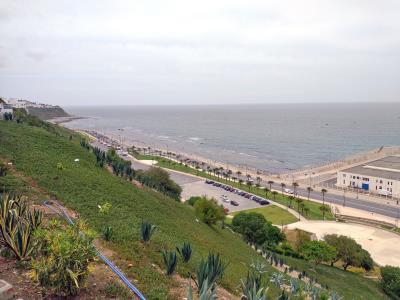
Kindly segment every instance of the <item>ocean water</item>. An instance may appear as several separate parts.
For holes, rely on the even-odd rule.
[[[202,106],[121,106],[99,107],[66,107],[66,111],[73,115],[89,117],[64,124],[73,129],[90,129],[109,134],[113,134],[125,142],[134,142],[139,145],[148,145],[201,157],[241,167],[247,166],[270,172],[284,172],[340,159],[350,155],[371,150],[383,146],[400,146],[400,103],[354,103],[350,104],[278,104],[256,105]]]

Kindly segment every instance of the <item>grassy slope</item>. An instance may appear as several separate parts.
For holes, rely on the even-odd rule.
[[[247,210],[243,211],[247,213],[250,212],[254,212],[261,213],[266,219],[274,224],[279,225],[284,224],[289,224],[297,221],[298,219],[290,213],[279,207],[274,205],[275,206],[271,205],[269,206],[252,209]],[[235,212],[231,213],[232,217],[240,212]]]
[[[223,183],[227,183],[232,186],[243,190],[245,191],[249,191],[248,187],[245,184],[239,185],[239,183],[231,181],[227,182],[227,181],[223,179],[199,170],[196,170],[192,168],[165,158],[161,158],[157,156],[139,154],[135,157],[140,160],[158,160],[158,166],[175,170],[191,174],[218,181]],[[316,202],[308,201],[304,201],[306,208],[307,206],[310,210],[306,218],[314,220],[322,220],[322,213],[320,209],[321,204]],[[286,195],[279,193],[276,197],[275,201],[286,206],[289,204],[289,199]],[[250,191],[254,194],[265,197],[265,191],[257,188],[253,186]],[[334,218],[330,211],[324,215],[326,220],[333,220]],[[292,202],[293,209],[297,211],[297,205],[295,201]],[[271,193],[268,193],[268,198],[272,199]]]
[[[244,264],[259,256],[237,237],[228,230],[222,230],[197,223],[192,209],[186,205],[175,202],[147,189],[142,190],[126,182],[95,166],[94,156],[79,146],[77,137],[71,142],[67,139],[68,133],[63,137],[58,137],[41,129],[7,122],[0,122],[0,157],[12,161],[17,170],[32,178],[38,185],[57,197],[69,207],[79,212],[80,216],[86,219],[90,226],[99,232],[106,225],[112,225],[115,231],[115,240],[108,245],[118,253],[120,259],[133,261],[134,268],[125,268],[121,261],[119,264],[124,271],[138,279],[138,285],[150,299],[164,299],[173,282],[155,270],[150,264],[155,262],[161,265],[160,248],[165,247],[171,248],[185,241],[190,241],[194,248],[194,258],[188,267],[179,265],[179,273],[186,275],[188,270],[193,268],[196,262],[210,251],[220,252],[230,263],[222,284],[231,290],[237,288],[240,278],[245,276],[246,270]],[[372,281],[338,270],[333,271],[328,267],[324,267],[325,273],[317,278],[320,282],[325,283],[348,299],[381,299],[385,298]],[[158,230],[149,246],[144,247],[139,241],[138,227],[141,219],[149,220],[158,226]],[[97,205],[109,201],[113,206],[109,214],[104,216],[99,214]],[[56,166],[60,161],[65,169],[60,171]],[[74,162],[74,158],[80,158],[79,164]]]

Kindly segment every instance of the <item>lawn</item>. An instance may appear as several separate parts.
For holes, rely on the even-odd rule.
[[[298,220],[294,215],[279,207],[275,205],[270,205],[268,206],[242,211],[247,213],[251,212],[255,212],[260,213],[269,221],[276,225],[284,225],[292,223],[297,221]],[[234,216],[240,212],[234,212],[229,215]]]
[[[137,285],[149,299],[175,299],[167,294],[177,284],[174,280],[165,276],[153,264],[163,269],[163,265],[160,251],[165,248],[172,249],[186,241],[190,242],[194,248],[193,258],[188,265],[178,264],[178,273],[186,278],[189,271],[193,271],[199,260],[211,251],[219,253],[229,264],[221,285],[233,292],[238,292],[240,281],[247,273],[246,264],[260,257],[237,235],[232,233],[229,229],[221,229],[219,225],[211,227],[202,223],[198,223],[192,207],[165,197],[158,193],[146,188],[139,188],[118,177],[114,176],[105,169],[96,166],[94,155],[79,145],[79,135],[73,135],[70,141],[70,132],[49,132],[44,129],[8,122],[0,122],[0,158],[12,162],[17,171],[28,178],[49,195],[58,199],[69,208],[76,211],[82,219],[86,220],[89,226],[100,234],[104,227],[110,225],[114,230],[113,240],[106,245],[117,254],[113,259],[127,275],[136,279]],[[374,282],[361,276],[344,272],[328,271],[333,269],[326,267],[317,270],[318,280],[348,299],[386,299]],[[141,220],[147,220],[156,225],[157,229],[149,245],[144,246],[139,240],[139,228]],[[98,205],[107,202],[112,204],[110,212],[104,215],[99,212]],[[270,287],[269,292],[274,299],[276,295],[276,288]],[[313,268],[306,261],[300,261],[308,268]],[[270,265],[268,269],[269,274],[275,271]],[[128,263],[132,263],[133,267],[127,268]],[[74,162],[77,157],[80,162]]]
[[[201,170],[197,170],[193,168],[166,158],[150,155],[136,154],[135,157],[140,160],[154,160],[158,161],[158,166],[164,168],[170,169],[187,173],[209,179],[215,180],[232,186],[252,193],[264,197],[266,197],[265,190],[254,187],[249,188],[249,187],[243,184],[239,184],[238,182],[229,181],[218,177],[208,173]],[[323,215],[320,209],[321,204],[317,202],[310,201],[304,200],[304,208],[308,209],[307,213],[304,211],[300,210],[304,216],[308,219],[315,220],[323,220]],[[291,200],[287,195],[280,193],[277,194],[274,200],[271,193],[269,191],[267,198],[268,198],[286,206],[290,204],[294,210],[298,211],[297,204],[295,200]],[[329,210],[325,215],[325,220],[334,220],[334,217]]]

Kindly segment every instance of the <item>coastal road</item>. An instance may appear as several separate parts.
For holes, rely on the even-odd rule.
[[[383,199],[381,203],[358,199],[354,196],[346,195],[345,198],[340,195],[332,194],[328,191],[325,195],[325,204],[332,204],[340,206],[344,206],[361,210],[386,216],[397,219],[400,217],[400,205],[386,204]],[[172,179],[184,188],[187,184],[191,183],[204,182],[204,180],[192,175],[182,173],[171,170],[167,170],[170,174]],[[203,184],[203,188],[192,189],[198,195],[214,195],[215,193],[210,186]],[[248,209],[246,204],[243,200],[248,201],[239,196],[238,199],[231,199],[239,202],[239,207],[232,207],[230,204],[226,207],[231,210],[235,209],[239,210]],[[148,169],[150,165],[142,163],[134,159],[131,159],[133,169]],[[322,201],[322,195],[319,189],[310,193],[310,199],[315,200]],[[305,187],[297,187],[297,195],[307,198],[308,193]],[[108,147],[96,141],[91,144],[103,150],[107,150]],[[271,187],[279,192],[281,189],[280,183],[275,183]],[[260,206],[256,203],[254,203],[256,208]],[[220,197],[213,196],[215,197],[220,201]],[[252,204],[253,200],[249,202]],[[220,196],[221,194],[216,195]]]
[[[386,203],[383,199],[381,203],[375,202],[358,199],[353,196],[349,196],[347,193],[344,198],[342,195],[330,194],[329,191],[325,195],[325,203],[338,205],[345,206],[366,211],[372,213],[380,214],[394,218],[399,218],[400,210],[400,206]],[[322,194],[320,190],[310,192],[310,199],[322,201]],[[308,194],[306,188],[297,187],[297,195],[307,198]],[[272,187],[278,191],[282,190],[280,184],[273,184]]]

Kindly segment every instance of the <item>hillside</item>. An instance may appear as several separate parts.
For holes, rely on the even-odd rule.
[[[32,106],[26,108],[28,109],[29,114],[37,117],[43,120],[47,120],[60,117],[66,117],[70,116],[69,114],[65,112],[63,108],[56,106],[46,108],[30,107]]]
[[[245,265],[260,257],[236,235],[227,229],[223,230],[218,226],[213,227],[197,222],[193,209],[187,205],[177,202],[151,190],[133,185],[124,180],[109,173],[106,169],[97,167],[94,155],[80,146],[78,135],[58,127],[52,130],[9,122],[0,122],[0,160],[11,161],[16,170],[49,195],[58,199],[69,208],[75,211],[99,234],[105,226],[110,225],[115,229],[114,241],[107,243],[107,247],[117,253],[117,263],[130,278],[134,278],[137,285],[149,299],[177,299],[171,292],[177,287],[176,279],[166,277],[155,265],[162,266],[160,250],[164,248],[172,249],[188,240],[194,247],[194,258],[188,265],[178,264],[178,273],[183,277],[187,278],[188,271],[192,271],[201,258],[207,255],[209,251],[219,252],[229,265],[221,284],[229,291],[237,293],[241,278],[246,276],[247,269]],[[326,284],[347,299],[386,299],[375,282],[355,274],[321,265],[315,268],[319,282]],[[139,242],[139,228],[141,220],[147,220],[157,225],[157,230],[150,244],[146,246]],[[112,203],[112,207],[109,214],[99,214],[98,205],[106,202]],[[276,296],[276,289],[270,287],[270,293]],[[267,264],[269,274],[275,270]],[[77,157],[80,162],[74,162]],[[62,169],[58,167],[61,163]]]

